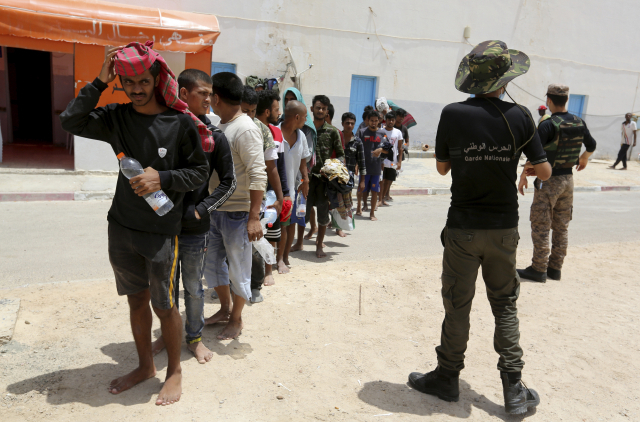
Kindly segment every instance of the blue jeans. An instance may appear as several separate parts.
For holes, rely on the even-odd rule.
[[[202,281],[209,233],[194,235],[182,235],[178,236],[179,244],[179,257],[175,283],[175,304],[178,309],[179,305],[178,297],[180,272],[182,275],[182,279],[184,291],[184,296],[186,312],[186,319],[185,328],[187,345],[201,341],[201,334],[204,327],[204,292]]]
[[[209,287],[214,288],[231,284],[231,291],[247,301],[251,299],[252,246],[248,238],[247,227],[249,212],[236,212],[214,211],[211,214],[211,224],[209,234],[208,249],[204,274]]]

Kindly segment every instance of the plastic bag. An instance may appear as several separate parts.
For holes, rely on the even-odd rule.
[[[355,222],[353,218],[347,216],[346,219],[343,219],[337,209],[335,209],[330,211],[334,228],[346,231],[351,231],[355,229]]]
[[[252,242],[252,246],[258,251],[263,258],[266,263],[271,265],[276,264],[276,258],[273,246],[263,237],[260,240]]]

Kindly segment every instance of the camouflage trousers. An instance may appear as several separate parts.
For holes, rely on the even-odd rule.
[[[534,183],[535,191],[530,216],[534,253],[533,251],[532,267],[537,271],[546,272],[548,267],[558,270],[561,270],[568,246],[568,226],[572,218],[573,204],[573,194],[574,184],[572,175],[551,176],[547,181],[542,182],[537,178]],[[553,230],[551,249],[549,245],[549,230]]]

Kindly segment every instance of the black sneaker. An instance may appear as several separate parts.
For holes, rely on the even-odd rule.
[[[414,372],[409,375],[409,384],[415,389],[426,394],[434,395],[443,400],[450,402],[459,402],[459,372],[447,370],[438,366],[434,371],[424,374],[418,372]]]
[[[505,409],[509,414],[518,415],[526,413],[529,408],[534,408],[541,402],[538,394],[535,390],[527,388],[525,384],[521,380],[521,373],[509,373],[501,372],[501,377],[503,386],[503,390],[505,402]]]
[[[542,283],[546,282],[547,277],[547,273],[538,271],[533,269],[532,266],[530,266],[523,270],[517,268],[517,271],[521,279],[522,278]]]
[[[547,270],[547,277],[554,280],[560,280],[561,278],[561,270],[557,270],[550,267],[548,267]]]

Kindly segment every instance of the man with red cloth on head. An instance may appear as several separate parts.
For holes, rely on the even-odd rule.
[[[215,144],[205,124],[187,110],[187,104],[178,98],[178,85],[174,75],[160,55],[152,49],[153,42],[135,43],[109,50],[99,76],[80,90],[78,97],[71,101],[60,117],[63,128],[72,134],[109,143],[115,153],[134,158],[145,168],[144,173],[129,179],[119,173],[115,195],[108,213],[109,229],[109,257],[114,271],[118,294],[127,296],[130,309],[130,320],[140,365],[132,372],[112,381],[108,390],[113,394],[118,394],[157,374],[151,348],[152,313],[149,303],[160,320],[162,333],[168,355],[166,379],[156,401],[156,405],[167,405],[179,401],[182,391],[181,384],[182,378],[180,360],[182,333],[182,321],[175,304],[174,286],[184,197],[185,193],[201,186],[208,179],[208,163],[203,150],[211,152]],[[117,76],[120,78],[124,90],[131,102],[126,104],[110,104],[105,107],[96,107],[102,93]],[[165,216],[158,216],[142,196],[162,189],[175,205]]]

